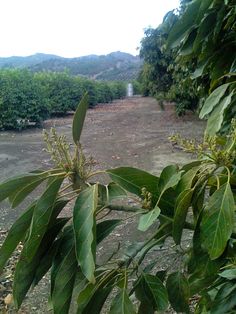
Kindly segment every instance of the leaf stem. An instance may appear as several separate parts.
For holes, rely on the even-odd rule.
[[[93,176],[100,174],[104,174],[107,173],[103,170],[100,170],[89,174],[88,176],[87,174],[87,179],[92,177]]]

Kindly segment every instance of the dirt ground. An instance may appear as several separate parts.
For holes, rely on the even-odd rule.
[[[108,104],[100,105],[88,111],[82,136],[82,144],[87,155],[92,155],[96,161],[96,168],[103,169],[121,166],[133,166],[158,174],[163,167],[171,163],[180,165],[193,157],[174,147],[166,140],[171,134],[178,133],[185,137],[201,138],[205,124],[190,112],[182,118],[176,117],[173,105],[166,103],[163,111],[155,99],[138,97],[118,101]],[[49,156],[42,151],[44,147],[41,134],[42,129],[32,129],[18,133],[10,132],[0,132],[0,181],[10,177],[30,171],[36,168],[48,167],[50,163]],[[46,306],[47,282],[43,282],[39,288],[27,300],[22,309],[22,313],[47,313]],[[26,204],[14,210],[10,209],[8,203],[4,202],[0,204],[0,239],[21,211],[25,208]],[[48,129],[52,126],[56,127],[58,131],[65,134],[71,141],[71,133],[72,115],[63,118],[45,121],[44,128]],[[0,278],[0,294],[5,295],[8,291],[4,286],[9,288],[11,279]],[[117,231],[118,237],[130,234],[130,230],[121,229]],[[8,313],[15,313],[13,309]],[[10,282],[6,286],[6,280]]]

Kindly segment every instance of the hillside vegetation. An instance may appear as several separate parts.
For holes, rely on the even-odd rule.
[[[107,55],[92,55],[75,58],[64,58],[59,56],[46,54],[37,54],[26,57],[18,57],[0,58],[0,68],[26,68],[34,72],[48,71],[53,72],[62,72],[67,71],[69,74],[74,75],[84,76],[88,78],[104,80],[127,80],[136,79],[138,75],[142,62],[138,56],[134,56],[130,54],[122,52],[113,52]]]

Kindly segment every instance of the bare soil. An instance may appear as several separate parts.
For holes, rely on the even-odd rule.
[[[154,98],[129,98],[108,104],[102,104],[88,111],[82,136],[82,144],[86,154],[95,157],[97,169],[105,169],[121,166],[129,166],[141,168],[158,175],[162,168],[169,164],[182,164],[193,157],[174,147],[168,140],[168,136],[179,132],[183,137],[194,138],[201,138],[205,124],[192,113],[188,113],[183,117],[176,117],[173,104],[166,103],[163,111]],[[43,150],[42,129],[32,129],[21,132],[0,132],[0,180],[2,181],[7,178],[30,171],[36,168],[42,168],[50,166],[50,157]],[[47,313],[47,295],[48,287],[47,278],[29,296],[23,305],[20,313]],[[6,201],[0,204],[0,242],[5,237],[6,231],[27,204],[27,202],[15,210],[10,209]],[[0,275],[0,313],[5,313],[4,298],[7,294],[11,293],[12,271],[14,267],[15,256],[4,274]],[[64,133],[71,140],[72,115],[62,118],[45,121],[43,127],[47,129],[54,125],[60,133]],[[113,237],[124,238],[128,241],[136,239],[139,235],[135,232],[130,232],[136,228],[126,224],[125,226],[117,229]],[[16,313],[11,307],[7,309],[7,313]],[[114,240],[111,238],[111,248]],[[36,196],[32,195],[31,200]]]

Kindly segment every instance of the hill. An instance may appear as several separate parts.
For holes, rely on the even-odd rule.
[[[62,57],[60,57],[55,55],[49,54],[38,53],[33,55],[24,57],[19,56],[5,57],[0,57],[0,68],[23,68],[33,66],[36,64],[38,64],[47,60],[58,58],[58,59]]]
[[[107,55],[91,55],[74,58],[64,58],[59,56],[39,53],[28,57],[17,57],[17,56],[6,58],[0,58],[0,68],[27,68],[34,72],[47,71],[60,72],[67,71],[72,75],[78,75],[99,80],[126,80],[135,79],[139,72],[142,62],[139,57],[127,53],[116,51],[118,52],[113,52]]]

